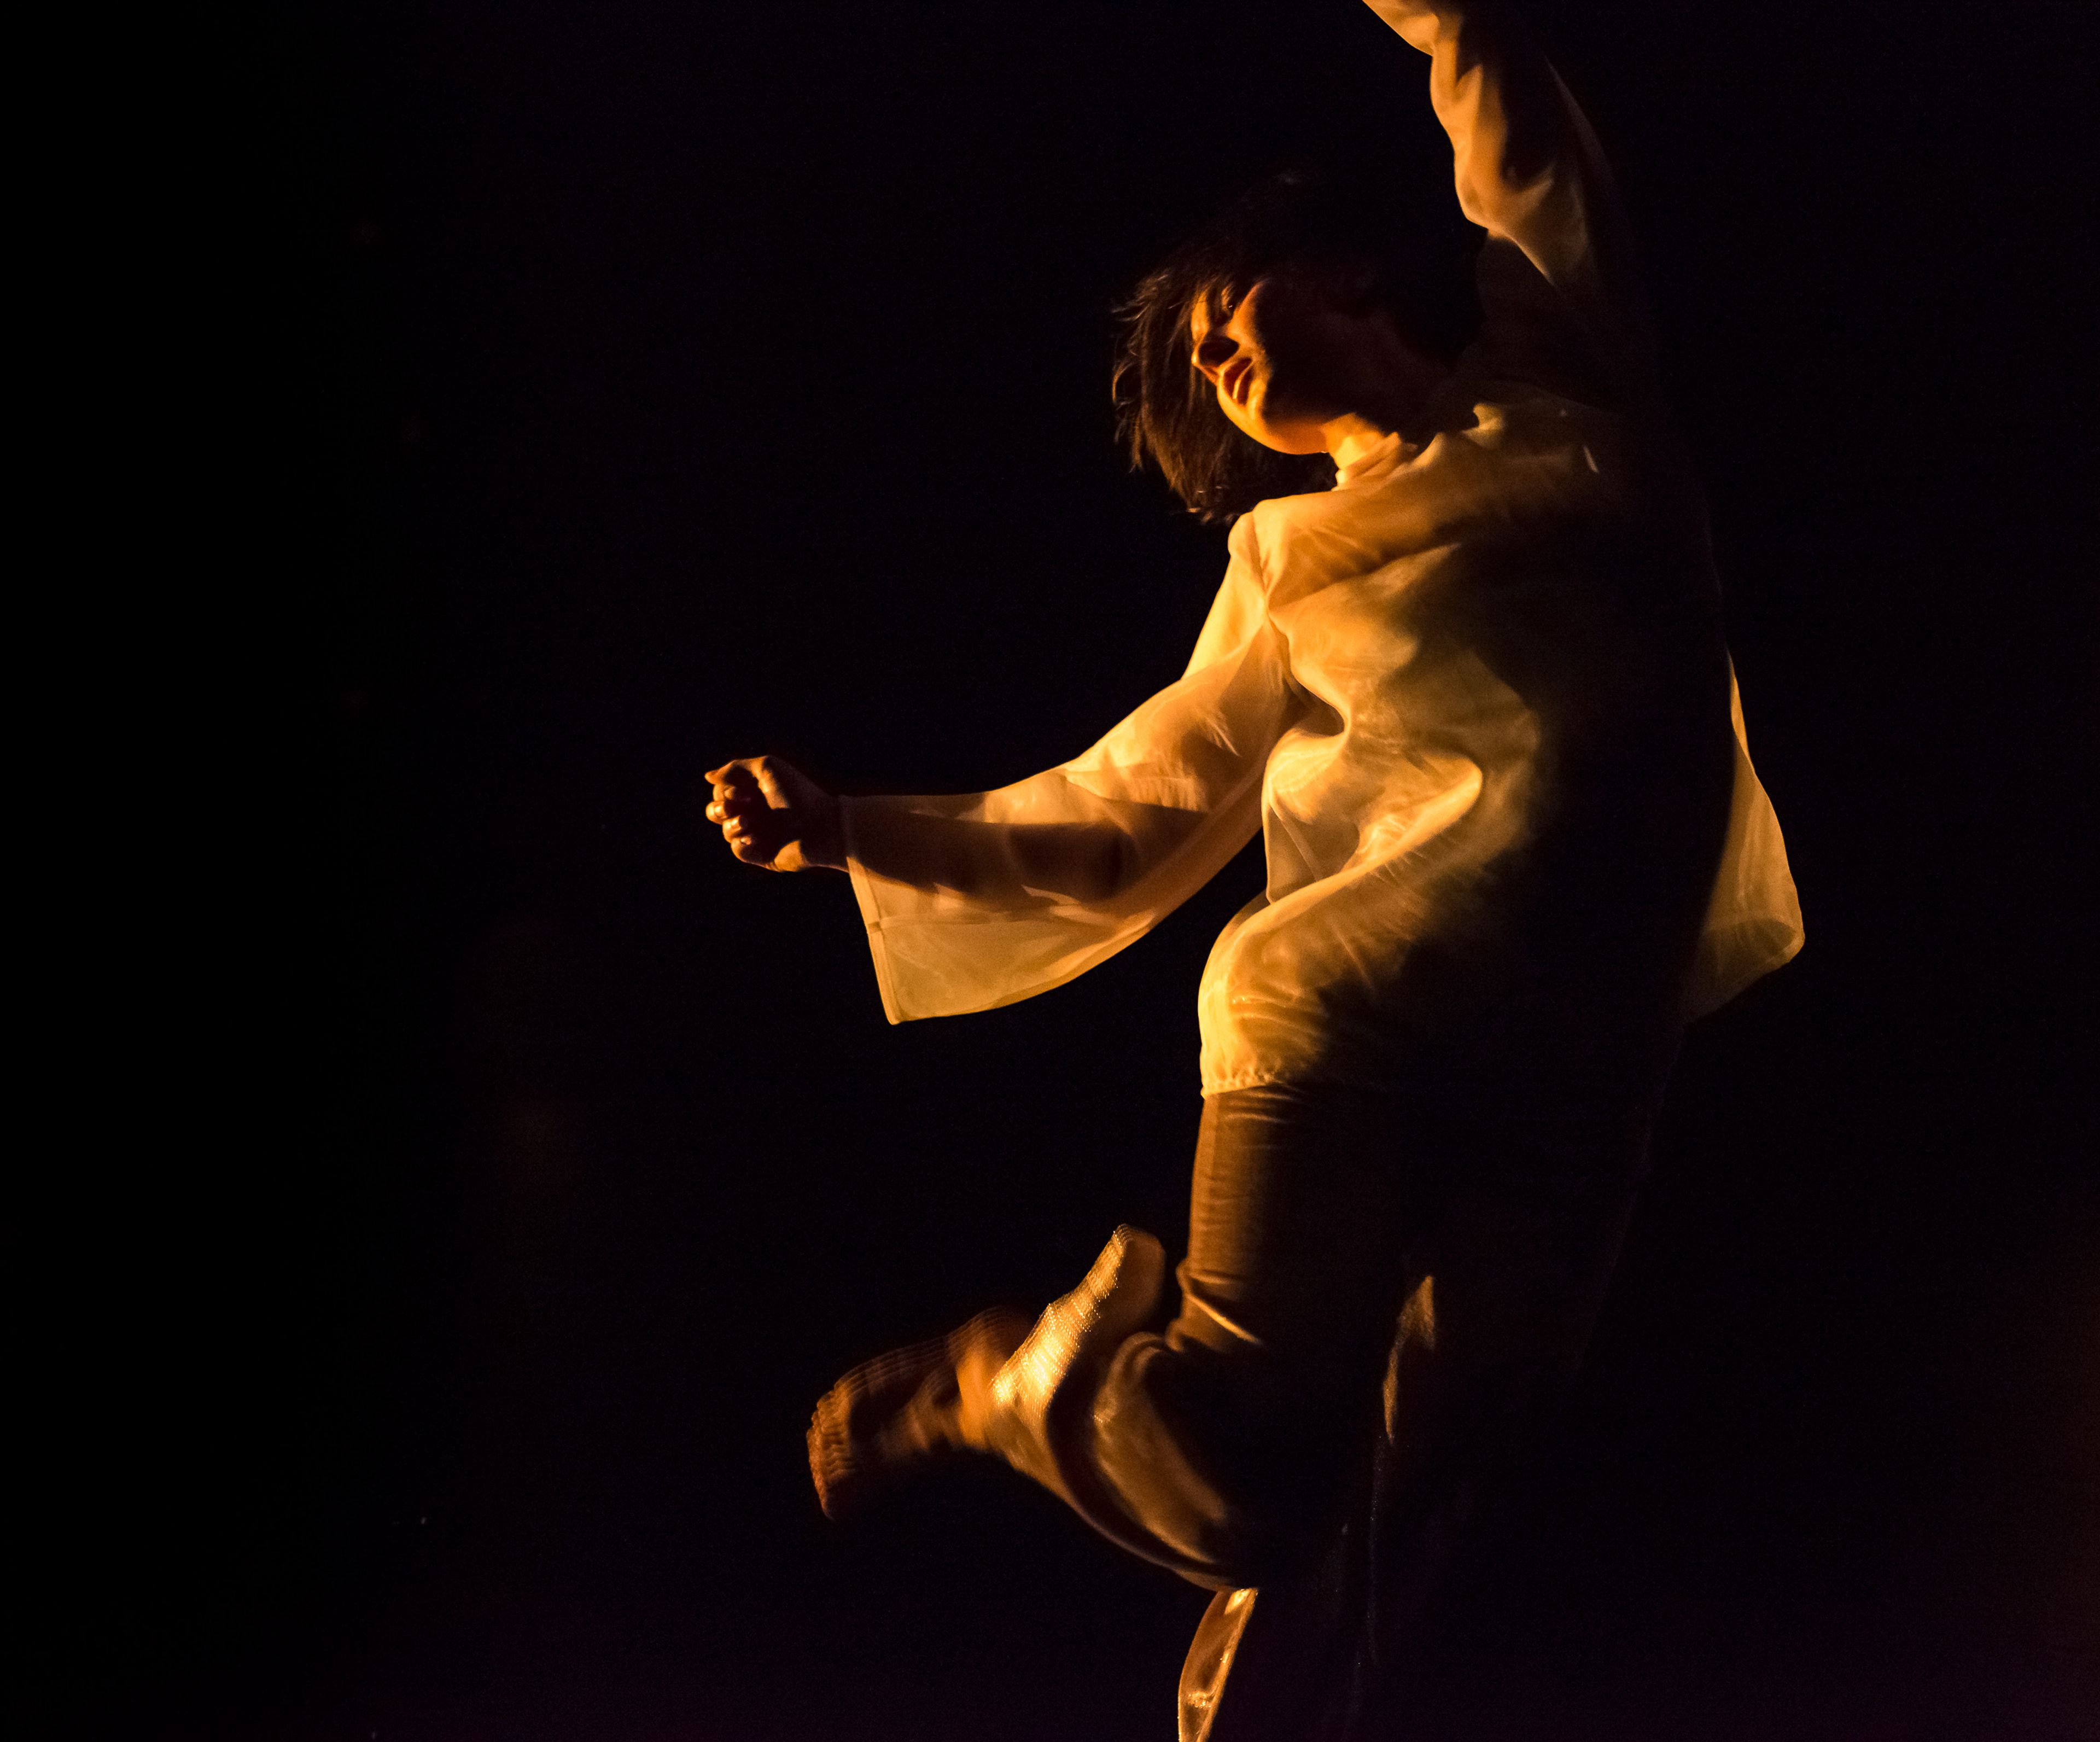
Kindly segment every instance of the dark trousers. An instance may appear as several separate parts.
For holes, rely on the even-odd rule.
[[[1151,1237],[1123,1229],[1080,1288],[1052,1307],[991,1383],[992,1442],[1010,1462],[1049,1486],[1113,1541],[1216,1591],[1185,1667],[1180,1697],[1183,1742],[1330,1742],[1386,1735],[1423,1607],[1476,1502],[1512,1465],[1573,1378],[1602,1299],[1643,1170],[1651,1107],[1539,1105],[1520,1096],[1418,1096],[1274,1087],[1221,1094],[1206,1104],[1178,1314],[1159,1333],[1163,1261]]]

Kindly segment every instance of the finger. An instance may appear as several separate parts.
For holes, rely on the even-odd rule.
[[[738,760],[708,771],[705,777],[717,790],[755,792],[761,789],[761,783],[749,760]]]

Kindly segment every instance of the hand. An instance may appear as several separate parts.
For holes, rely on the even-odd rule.
[[[708,820],[721,826],[725,839],[739,860],[776,871],[793,871],[815,867],[845,868],[838,800],[787,762],[774,756],[736,760],[708,772],[714,796],[704,811]]]

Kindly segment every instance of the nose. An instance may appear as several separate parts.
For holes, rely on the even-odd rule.
[[[1220,328],[1211,328],[1194,346],[1192,360],[1197,370],[1214,383],[1218,381],[1224,368],[1238,352],[1239,342]]]

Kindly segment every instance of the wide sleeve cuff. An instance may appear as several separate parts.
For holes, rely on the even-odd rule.
[[[858,849],[855,828],[856,809],[868,800],[849,798],[841,800],[839,806],[846,864],[861,918],[867,935],[876,977],[886,1020],[893,1026],[906,1020],[900,1012],[887,948],[881,930],[881,909],[876,884],[867,870]]]

